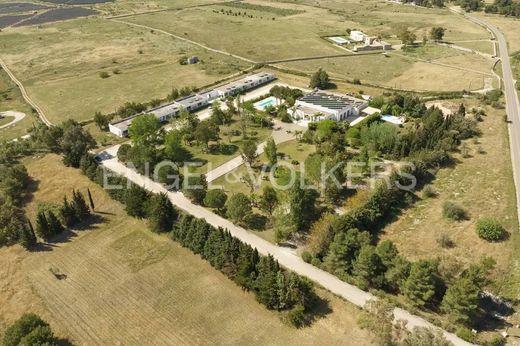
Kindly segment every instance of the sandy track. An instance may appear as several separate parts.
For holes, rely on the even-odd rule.
[[[13,111],[6,111],[4,112],[0,112],[0,115],[14,117],[14,120],[13,120],[7,124],[0,126],[0,129],[3,129],[11,126],[22,120],[26,115],[25,113]]]

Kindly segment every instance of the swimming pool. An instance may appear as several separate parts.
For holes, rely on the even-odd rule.
[[[275,97],[271,96],[267,98],[262,100],[255,103],[254,106],[257,110],[261,110],[262,111],[266,109],[267,107],[271,106],[275,106],[277,105],[277,101]]]
[[[405,118],[403,117],[399,117],[391,115],[384,115],[380,117],[382,118],[381,119],[387,122],[389,122],[393,124],[400,125],[404,124],[405,120]]]

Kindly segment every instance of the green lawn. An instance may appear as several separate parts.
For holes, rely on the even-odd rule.
[[[240,149],[244,141],[243,135],[237,136],[230,135],[232,132],[237,130],[240,131],[240,125],[237,119],[234,119],[230,125],[226,125],[220,126],[220,144],[226,146],[224,152],[210,152],[202,145],[196,145],[196,142],[191,146],[186,146],[186,148],[192,155],[192,160],[202,162],[201,166],[194,167],[194,171],[200,173],[206,173],[211,170],[240,155]],[[255,141],[259,144],[267,139],[272,132],[272,129],[253,125],[249,125],[248,130],[249,135],[248,139],[251,139]],[[218,144],[216,143],[210,142],[210,147]]]

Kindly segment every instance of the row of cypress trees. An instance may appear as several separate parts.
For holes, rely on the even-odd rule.
[[[153,194],[134,184],[128,184],[128,180],[124,177],[111,174],[107,181],[112,185],[120,185],[123,189],[112,189],[106,190],[112,198],[124,204],[128,214],[135,217],[147,219],[152,231],[157,232],[170,232],[172,239],[177,241],[183,246],[190,249],[193,253],[198,254],[244,289],[253,293],[258,301],[269,309],[285,312],[285,321],[297,327],[301,326],[309,321],[311,310],[318,300],[310,281],[292,272],[286,270],[271,256],[260,256],[257,250],[235,238],[226,230],[212,226],[204,220],[195,218],[188,214],[180,213],[173,207],[166,194]],[[104,172],[92,158],[84,157],[80,166],[84,174],[88,176],[91,180],[101,185],[105,182]]]

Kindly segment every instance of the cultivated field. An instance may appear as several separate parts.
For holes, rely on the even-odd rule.
[[[504,110],[485,109],[488,114],[480,125],[483,134],[476,143],[472,140],[465,143],[469,150],[469,157],[463,158],[460,154],[456,155],[457,163],[451,168],[441,168],[432,184],[438,196],[427,199],[420,199],[412,208],[405,210],[398,220],[386,227],[382,238],[394,241],[402,253],[412,259],[441,257],[447,267],[456,268],[478,260],[482,256],[491,256],[498,262],[495,276],[497,291],[508,297],[516,299],[520,288],[518,284],[520,276],[519,259],[520,254],[518,228],[518,222],[516,217],[515,198],[506,126],[503,120]],[[509,240],[497,243],[490,243],[480,239],[476,234],[475,225],[478,217],[491,216],[499,219],[510,233]],[[460,222],[449,221],[442,217],[442,206],[445,201],[450,201],[460,204],[467,212],[470,219]],[[441,248],[437,242],[442,234],[446,234],[454,241],[455,247],[448,249]],[[475,105],[474,100],[464,100],[467,109]],[[457,108],[460,100],[451,102]]]
[[[98,187],[94,185],[77,170],[63,167],[58,156],[49,155],[41,159],[31,159],[27,164],[29,172],[38,182],[38,189],[27,209],[29,217],[33,218],[39,201],[58,202],[74,188],[84,191],[89,187],[95,200],[97,215],[105,221],[93,225],[91,229],[76,232],[51,245],[44,251],[29,254],[21,253],[19,247],[0,249],[1,258],[10,265],[0,268],[0,287],[7,295],[1,294],[0,314],[1,318],[0,330],[24,311],[35,311],[51,322],[52,327],[61,335],[70,337],[76,344],[141,344],[144,339],[150,344],[244,344],[253,340],[257,343],[296,345],[326,344],[369,345],[367,334],[359,330],[354,323],[359,311],[323,290],[318,293],[328,301],[331,312],[320,318],[310,327],[297,330],[283,325],[276,313],[268,311],[254,300],[252,295],[242,290],[200,258],[163,236],[155,235],[147,231],[145,223],[125,215],[121,205],[113,201]],[[63,280],[56,280],[49,269],[50,267],[68,276]]]
[[[89,18],[45,25],[41,30],[35,27],[13,28],[0,33],[1,56],[25,86],[33,99],[46,113],[51,122],[58,123],[67,118],[82,120],[91,119],[96,111],[112,112],[127,101],[145,102],[155,98],[165,97],[173,87],[195,86],[200,87],[221,79],[246,67],[244,63],[223,55],[210,53],[192,45],[165,35],[101,19]],[[178,63],[179,57],[197,55],[203,62],[199,64],[182,66]],[[99,74],[103,71],[109,73],[110,77],[103,80]]]

